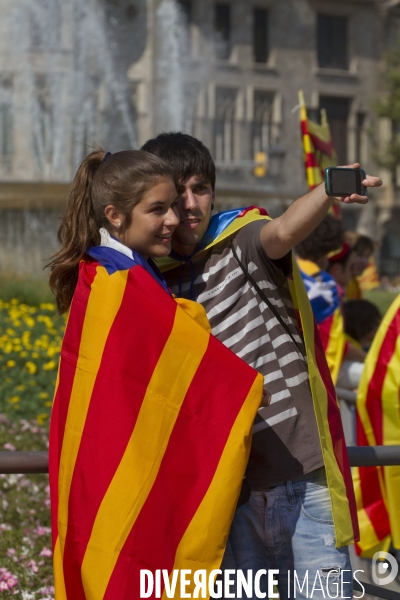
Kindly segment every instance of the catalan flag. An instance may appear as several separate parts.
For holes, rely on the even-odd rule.
[[[297,317],[299,329],[303,336],[306,348],[309,379],[330,494],[336,537],[336,546],[341,547],[347,545],[358,539],[358,526],[355,499],[339,407],[318,329],[302,278],[295,260],[293,258],[293,276],[289,281],[290,290]],[[207,231],[196,249],[195,254],[200,253],[232,235],[251,222],[262,219],[271,220],[265,210],[254,206],[221,212],[213,216]],[[157,261],[160,268],[163,272],[176,267],[179,263],[179,257],[172,254],[168,258]]]
[[[220,566],[249,454],[253,421],[261,400],[264,378],[211,336],[205,312],[193,302],[176,302],[146,262],[134,252],[131,258],[111,248],[97,247],[89,250],[88,255],[80,264],[78,282],[70,310],[62,348],[51,423],[50,446],[50,476],[56,600],[129,600],[140,597],[140,570],[166,570],[168,578],[174,569],[211,570]]]
[[[308,295],[319,330],[322,343],[333,382],[336,384],[339,373],[348,345],[344,329],[344,322],[337,284],[330,274],[320,269],[314,262],[298,258],[297,256],[297,261]]]
[[[400,294],[392,304],[382,321],[366,359],[363,373],[359,387],[357,401],[357,442],[358,446],[377,445],[400,445]],[[400,549],[400,466],[386,466],[384,467],[360,467],[354,470],[354,481],[360,526],[361,539],[357,546],[357,551],[364,556],[371,556],[376,550],[387,550],[391,542],[395,548]]]
[[[324,172],[327,167],[337,166],[337,158],[333,143],[325,109],[321,109],[321,124],[318,124],[308,119],[306,106],[304,100],[304,96],[302,91],[299,92],[300,115],[301,130],[304,150],[304,157],[307,181],[309,189],[311,190],[324,181]],[[340,203],[335,201],[330,211],[335,217],[340,218]]]

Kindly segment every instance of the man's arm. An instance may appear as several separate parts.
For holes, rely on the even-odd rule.
[[[333,202],[333,198],[326,195],[324,184],[320,185],[291,204],[284,214],[265,225],[262,229],[260,235],[260,241],[268,257],[274,260],[278,260],[284,256],[295,246],[308,236],[323,219],[327,214]],[[343,198],[341,202],[364,204],[368,203],[368,197],[355,194],[349,197]],[[382,185],[381,178],[367,175],[362,184],[368,187],[378,187]],[[360,164],[352,164],[351,168],[359,168]]]

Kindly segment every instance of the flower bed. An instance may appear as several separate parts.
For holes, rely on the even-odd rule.
[[[50,526],[50,504],[48,480],[47,475],[0,475],[0,598],[5,600],[9,598],[25,600],[54,600]],[[0,451],[25,450],[46,450],[48,445],[47,424],[41,426],[34,420],[21,419],[20,421],[12,421],[0,413]]]
[[[11,418],[36,418],[39,424],[43,424],[48,418],[51,408],[61,343],[66,319],[57,315],[54,303],[43,303],[38,306],[29,306],[14,299],[7,302],[0,300],[0,412],[7,414]]]

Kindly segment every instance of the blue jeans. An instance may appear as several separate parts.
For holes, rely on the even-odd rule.
[[[336,548],[331,506],[324,467],[295,479],[266,490],[252,492],[249,501],[237,510],[231,527],[229,538],[221,569],[243,570],[245,576],[250,568],[254,578],[256,571],[276,569],[280,572],[272,576],[278,580],[278,588],[281,600],[297,598],[327,599],[352,597],[352,574],[348,548]],[[268,597],[268,575],[262,575],[259,579],[259,590]],[[253,587],[252,595],[243,594],[243,598],[258,598]],[[229,587],[229,593],[236,592],[236,583]]]

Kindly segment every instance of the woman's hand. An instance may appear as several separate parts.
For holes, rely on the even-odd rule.
[[[269,391],[264,388],[263,392],[262,401],[260,405],[260,407],[267,407],[270,405],[271,399],[271,395]]]

